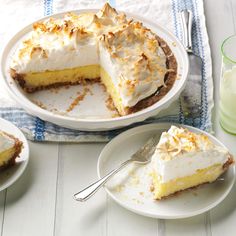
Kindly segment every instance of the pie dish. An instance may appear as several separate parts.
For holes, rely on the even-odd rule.
[[[207,183],[212,183],[228,169],[234,162],[233,157],[226,148],[216,145],[204,134],[197,134],[188,130],[189,129],[173,126],[169,130],[162,133],[158,144],[157,145],[155,152],[152,157],[152,185],[151,189],[153,190],[155,199],[160,200],[175,195],[175,193]]]
[[[165,28],[144,18],[133,14],[127,13],[127,18],[132,19],[135,21],[142,22],[145,27],[151,29],[152,32],[165,41],[174,55],[177,67],[177,75],[171,88],[168,92],[164,91],[168,88],[167,80],[164,86],[159,89],[159,93],[151,99],[148,97],[139,102],[130,109],[125,109],[125,115],[115,116],[106,108],[105,99],[102,98],[107,96],[102,89],[94,91],[94,95],[88,93],[85,99],[82,101],[81,106],[77,106],[78,109],[74,109],[74,113],[66,111],[71,102],[69,98],[74,96],[73,91],[80,89],[80,85],[76,85],[68,89],[62,87],[62,92],[57,94],[51,93],[48,89],[37,92],[30,93],[25,91],[20,85],[13,80],[9,70],[12,66],[12,61],[19,46],[32,32],[32,28],[33,24],[28,25],[17,33],[8,43],[3,51],[1,64],[3,76],[3,80],[7,90],[13,99],[30,114],[37,116],[42,119],[64,127],[80,130],[89,131],[97,131],[115,129],[130,125],[134,123],[143,121],[149,117],[156,115],[162,110],[168,107],[172,102],[176,100],[183,89],[186,82],[188,70],[188,58],[185,49],[176,37]],[[87,9],[85,10],[78,10],[71,13],[79,15],[90,12],[94,14],[100,10],[94,9]],[[63,19],[67,13],[66,12],[50,16],[57,19]],[[35,100],[45,101],[48,109],[38,105]],[[42,22],[51,19],[47,16],[39,21]]]
[[[111,97],[115,107],[118,111],[119,115],[126,115],[138,111],[155,103],[169,91],[175,81],[177,73],[177,63],[175,57],[167,43],[140,22],[132,19],[128,19],[125,14],[119,13],[107,3],[96,14],[92,13],[84,13],[78,15],[74,13],[68,13],[61,19],[51,18],[44,21],[33,24],[33,29],[30,35],[22,41],[14,54],[10,67],[12,79],[15,79],[26,92],[32,92],[43,89],[63,85],[81,84],[87,81],[99,81],[105,86],[106,90]]]

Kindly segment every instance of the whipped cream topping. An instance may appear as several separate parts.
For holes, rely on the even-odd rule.
[[[67,13],[63,19],[55,19],[51,18],[45,21],[34,24],[33,30],[25,41],[24,40],[13,56],[11,67],[15,72],[20,74],[59,70],[94,64],[100,64],[111,77],[116,88],[119,92],[124,107],[129,107],[133,106],[139,101],[153,94],[160,86],[164,85],[164,78],[167,71],[166,64],[166,57],[162,49],[159,45],[157,37],[152,31],[146,28],[139,22],[135,22],[127,19],[123,13],[118,14],[109,4],[105,4],[103,8],[96,14],[90,13],[83,13],[79,15],[72,13]]]
[[[9,149],[13,147],[15,144],[14,140],[9,137],[4,133],[0,131],[0,153]]]
[[[171,126],[168,132],[163,132],[160,139],[155,152],[152,158],[152,163],[153,169],[157,174],[160,178],[161,183],[168,182],[174,179],[192,175],[197,172],[197,170],[206,168],[216,164],[224,165],[228,161],[229,155],[227,150],[212,143],[206,135],[200,134],[196,134],[189,131],[187,129],[179,128],[175,126]]]

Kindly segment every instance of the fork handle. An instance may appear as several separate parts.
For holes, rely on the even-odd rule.
[[[82,202],[87,200],[88,199],[98,191],[109,179],[123,168],[129,163],[132,161],[130,160],[128,160],[123,163],[117,168],[113,170],[106,175],[95,182],[89,185],[89,186],[75,194],[74,195],[75,200],[80,201]]]
[[[183,32],[183,40],[184,48],[185,46],[187,52],[192,52],[192,18],[193,20],[192,12],[189,10],[182,10],[180,14],[181,16]]]

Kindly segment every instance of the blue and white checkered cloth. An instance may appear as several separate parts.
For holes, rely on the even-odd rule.
[[[182,41],[182,31],[178,14],[181,9],[190,9],[193,13],[193,44],[194,52],[202,58],[203,62],[203,70],[201,94],[197,95],[201,97],[201,112],[198,117],[192,118],[186,118],[183,113],[181,105],[180,99],[165,111],[162,112],[156,117],[151,118],[141,123],[142,124],[159,122],[163,121],[187,124],[197,127],[204,130],[211,131],[212,126],[211,119],[211,112],[213,105],[213,88],[210,49],[207,35],[203,5],[202,0],[158,0],[154,1],[136,0],[137,1],[129,0],[110,0],[110,4],[118,9],[138,14],[164,25],[176,35]],[[101,142],[108,141],[116,135],[129,128],[141,124],[137,124],[117,130],[97,132],[86,132],[67,129],[42,120],[36,117],[30,115],[16,105],[4,92],[0,83],[0,117],[10,121],[20,128],[26,135],[28,139],[38,141],[84,142]],[[18,31],[21,27],[30,22],[40,18],[44,15],[46,16],[57,12],[66,11],[83,8],[99,8],[104,4],[105,0],[80,0],[76,1],[72,0],[38,0],[32,1],[29,5],[27,0],[21,0],[17,2],[13,1],[12,2],[1,3],[0,15],[6,19],[6,22],[10,22],[4,27],[0,29],[0,38],[6,41],[13,33]]]

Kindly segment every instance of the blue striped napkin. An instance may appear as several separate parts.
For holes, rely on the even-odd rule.
[[[89,132],[79,131],[63,128],[30,115],[16,105],[4,92],[2,86],[0,86],[0,117],[10,121],[20,128],[26,135],[28,139],[38,141],[84,142],[101,142],[108,141],[121,132],[131,127],[142,124],[161,122],[170,122],[181,123],[191,125],[210,132],[212,127],[211,118],[211,112],[213,105],[213,88],[210,50],[206,28],[203,4],[202,0],[164,0],[166,1],[158,0],[154,1],[136,0],[137,1],[127,0],[117,1],[111,0],[110,4],[120,10],[136,13],[164,25],[176,35],[182,41],[182,30],[180,24],[179,11],[183,9],[190,9],[193,13],[193,44],[194,52],[202,58],[203,62],[203,73],[201,94],[197,95],[201,97],[201,112],[198,117],[193,118],[191,117],[186,118],[183,112],[180,99],[175,102],[166,110],[160,113],[157,117],[153,117],[141,123],[137,124],[117,130],[97,132]],[[18,25],[12,23],[12,33],[16,32],[19,28],[26,24],[45,15],[46,16],[57,12],[85,8],[99,8],[103,5],[105,1],[87,0],[82,0],[78,1],[70,0],[65,1],[63,0],[36,0],[29,5],[26,0],[21,0],[16,3],[4,3],[0,5],[3,10],[6,6],[6,13],[7,20],[15,22],[17,18]],[[6,34],[10,31],[6,28],[0,29],[0,37],[7,41]],[[12,14],[7,11],[7,5],[12,4],[12,9],[18,9]],[[26,5],[28,13],[25,14]],[[14,15],[16,11],[18,15]]]

